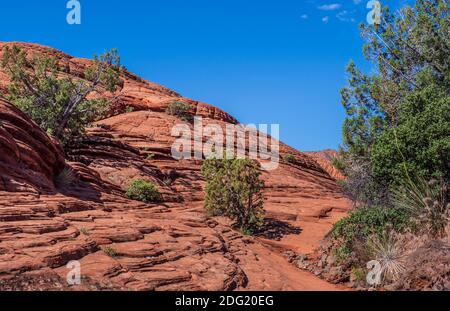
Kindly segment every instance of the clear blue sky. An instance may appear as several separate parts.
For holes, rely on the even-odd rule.
[[[134,73],[175,90],[187,97],[213,104],[232,114],[243,123],[279,123],[281,140],[301,150],[317,150],[327,148],[337,148],[341,140],[341,128],[345,113],[340,104],[339,90],[345,83],[345,66],[351,58],[367,69],[361,53],[362,42],[359,36],[358,23],[364,22],[369,11],[366,7],[368,0],[129,0],[79,0],[82,6],[82,25],[70,25],[66,24],[66,0],[28,1],[2,1],[0,8],[0,41],[27,41],[51,46],[78,57],[88,57],[114,47],[118,48],[124,65]],[[401,1],[385,0],[381,3],[397,7]]]

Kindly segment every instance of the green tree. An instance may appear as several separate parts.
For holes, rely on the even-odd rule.
[[[72,138],[83,133],[86,126],[100,116],[107,107],[107,100],[89,97],[89,95],[98,94],[104,91],[115,92],[121,83],[120,74],[121,69],[119,56],[115,48],[99,57],[95,56],[92,65],[86,69],[82,79],[63,74],[58,59],[47,54],[43,55],[34,55],[28,59],[26,52],[14,45],[12,48],[5,47],[1,65],[4,70],[9,76],[11,83],[8,89],[7,99],[30,116],[42,128],[65,143],[69,142]]]
[[[385,128],[373,146],[370,158],[374,175],[377,179],[389,181],[396,185],[400,184],[407,177],[443,178],[450,181],[450,98],[447,93],[432,84],[419,91],[415,91],[407,96],[402,103],[397,127]]]
[[[449,65],[450,61],[450,45],[448,32],[450,28],[449,7],[445,0],[417,0],[414,7],[406,6],[396,14],[392,14],[387,7],[383,8],[381,25],[360,25],[362,36],[367,42],[363,49],[366,59],[375,65],[374,74],[368,75],[359,70],[352,61],[346,69],[349,75],[348,84],[341,92],[342,103],[347,113],[343,128],[343,142],[339,166],[347,176],[351,176],[349,190],[354,198],[361,197],[360,193],[371,193],[371,202],[380,197],[401,178],[414,171],[419,177],[448,176],[449,115],[448,108],[450,81]],[[354,180],[365,180],[358,183]]]
[[[263,199],[262,191],[264,187],[264,183],[260,179],[260,165],[255,161],[248,159],[230,159],[226,158],[220,159],[213,158],[205,160],[202,169],[202,173],[206,180],[206,187],[205,208],[209,214],[216,216],[221,215],[226,216],[236,221],[236,225],[243,232],[248,233],[252,233],[263,225],[264,218]]]

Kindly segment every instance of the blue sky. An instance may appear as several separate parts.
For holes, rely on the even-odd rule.
[[[283,141],[300,150],[317,150],[337,147],[341,141],[341,127],[345,115],[340,103],[339,89],[346,84],[345,67],[351,58],[364,68],[369,69],[362,56],[358,24],[366,20],[368,0],[158,0],[127,0],[79,0],[82,6],[82,25],[67,25],[66,20],[66,0],[31,1],[2,1],[0,9],[0,41],[27,41],[51,46],[78,57],[88,57],[114,47],[118,48],[124,65],[134,73],[175,90],[187,97],[213,104],[232,114],[243,123],[280,123],[280,136]],[[385,0],[381,3],[397,7],[401,1]]]

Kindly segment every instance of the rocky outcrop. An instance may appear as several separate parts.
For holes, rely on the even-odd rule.
[[[6,102],[0,101],[0,239],[0,289],[55,289],[218,290],[250,289],[259,290],[303,290],[314,289],[333,290],[337,288],[290,264],[282,255],[286,250],[309,252],[315,248],[334,222],[344,215],[350,206],[333,179],[310,157],[281,143],[281,154],[295,154],[298,161],[294,164],[282,161],[277,170],[264,173],[267,220],[267,227],[257,237],[245,237],[233,230],[227,218],[208,218],[203,209],[203,180],[200,173],[201,160],[176,160],[171,157],[171,146],[174,140],[170,130],[179,120],[165,113],[166,106],[173,100],[189,102],[197,115],[223,126],[237,123],[236,119],[215,107],[187,99],[166,88],[144,80],[130,73],[125,73],[122,91],[109,99],[114,103],[109,116],[90,127],[86,135],[66,150],[65,159],[60,146],[32,122],[28,117]],[[134,178],[149,180],[157,186],[164,198],[161,204],[148,204],[127,199],[123,192]],[[41,46],[21,43],[21,47],[32,53],[50,53],[60,59],[61,75],[69,74],[82,79],[82,72],[91,61],[74,58],[58,51]],[[70,287],[65,279],[70,270],[65,264],[77,259],[81,266],[82,284]],[[0,72],[0,89],[5,90],[9,80]],[[0,43],[1,48],[12,43]]]
[[[337,180],[341,180],[345,179],[344,175],[337,169],[335,168],[333,164],[333,160],[338,158],[339,156],[338,152],[335,150],[327,149],[327,150],[311,152],[304,152],[318,162],[317,163],[332,177]]]
[[[0,146],[1,150],[0,157],[0,191],[17,192],[31,192],[38,193],[44,191],[52,191],[54,187],[53,182],[54,177],[63,169],[65,161],[62,149],[55,141],[47,135],[33,122],[23,113],[12,105],[0,99]]]

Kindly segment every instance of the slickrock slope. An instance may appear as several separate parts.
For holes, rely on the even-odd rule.
[[[266,183],[265,196],[269,224],[258,237],[245,237],[231,229],[229,220],[221,218],[208,218],[203,211],[203,181],[200,173],[201,161],[191,160],[174,161],[169,152],[175,138],[170,135],[171,127],[181,121],[165,113],[166,106],[175,99],[190,102],[196,114],[221,125],[238,123],[232,116],[210,105],[186,99],[166,88],[126,73],[122,90],[114,98],[110,117],[97,122],[79,142],[66,151],[66,156],[55,141],[42,131],[25,115],[4,100],[0,103],[0,289],[68,289],[199,290],[333,290],[337,288],[290,264],[283,255],[285,251],[310,252],[316,248],[333,223],[345,214],[350,206],[333,179],[310,157],[281,143],[281,154],[294,153],[298,160],[295,164],[282,162],[277,170],[263,174]],[[147,204],[130,200],[124,196],[124,189],[133,178],[147,179],[156,184],[163,195],[163,204]],[[31,53],[51,53],[60,59],[61,73],[83,78],[82,73],[89,60],[74,58],[58,51],[37,45],[19,43]],[[66,283],[67,262],[77,260],[81,263],[82,285],[71,287]],[[64,183],[56,182],[60,173],[69,169],[75,176]],[[0,93],[8,84],[7,77],[0,70]],[[134,107],[134,112],[126,112],[128,107]],[[12,43],[0,43],[0,48]]]
[[[327,149],[327,150],[311,152],[306,152],[304,153],[308,155],[318,162],[317,163],[329,174],[329,175],[337,180],[343,180],[345,177],[334,167],[332,163],[334,159],[338,157],[338,152],[335,150]]]

